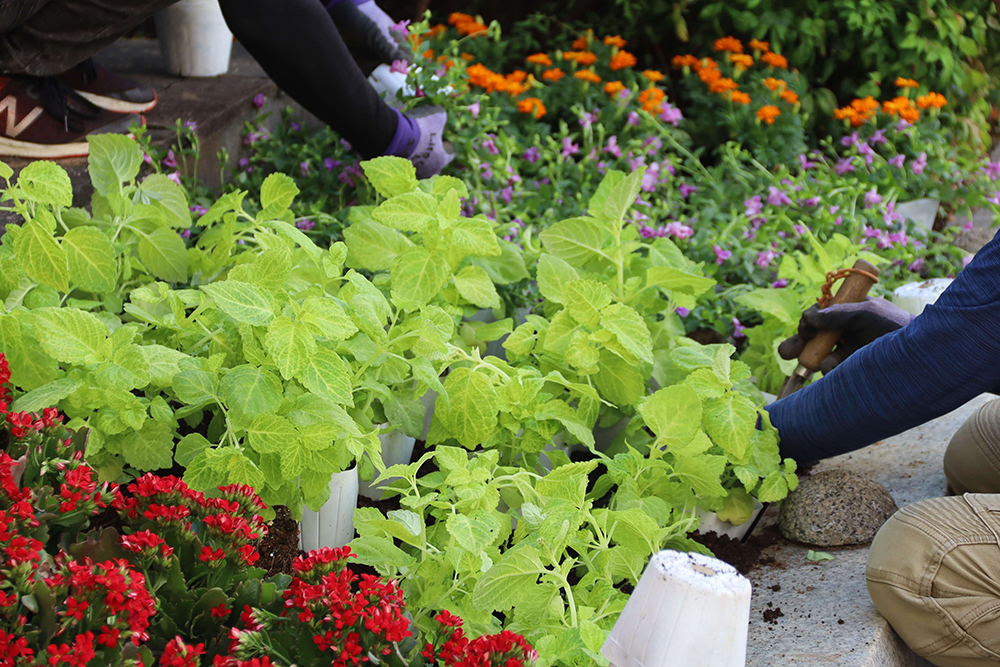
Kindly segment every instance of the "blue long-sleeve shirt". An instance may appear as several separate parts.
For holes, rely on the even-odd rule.
[[[804,463],[850,452],[944,415],[984,392],[1000,393],[1000,232],[976,256],[938,300],[904,328],[883,337],[856,352],[832,372],[794,394],[766,408],[779,433],[782,455]]]

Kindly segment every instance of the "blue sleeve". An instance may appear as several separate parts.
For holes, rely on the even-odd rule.
[[[818,381],[767,408],[771,419],[779,432],[782,455],[804,463],[853,451],[921,424],[951,411],[984,392],[1000,392],[1000,233],[982,249],[934,305],[929,306],[911,324],[864,347]]]

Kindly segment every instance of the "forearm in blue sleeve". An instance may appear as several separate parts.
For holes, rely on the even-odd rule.
[[[983,392],[1000,392],[1000,233],[982,249],[934,305],[929,306],[911,324],[862,348],[830,373],[796,393],[769,406],[768,413],[779,434],[782,455],[804,463],[853,451],[948,413]]]

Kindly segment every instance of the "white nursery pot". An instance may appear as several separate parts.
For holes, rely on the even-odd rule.
[[[382,445],[382,459],[386,468],[396,465],[405,465],[411,462],[415,439],[397,430],[390,433],[378,436]],[[383,489],[400,477],[390,477],[374,485],[374,479],[371,481],[359,480],[359,494],[373,500],[381,500],[384,493]]]
[[[412,87],[407,82],[405,74],[391,71],[390,66],[383,63],[374,69],[368,78],[369,83],[388,105],[394,108],[399,108],[404,104],[398,96],[412,97],[415,93]]]
[[[920,315],[926,306],[934,303],[940,296],[955,280],[950,278],[939,278],[903,285],[895,290],[891,300],[893,304],[915,316]]]
[[[924,198],[896,204],[896,212],[911,220],[923,228],[929,231],[931,230],[936,219],[940,203],[938,199]]]
[[[698,508],[693,513],[702,520],[696,532],[703,534],[710,532],[714,532],[720,536],[724,535],[741,541],[747,534],[764,507],[762,503],[756,502],[754,510],[749,520],[743,524],[737,525],[721,520],[715,512],[711,512]]]
[[[654,555],[600,652],[616,667],[745,667],[752,584],[729,564],[700,554],[663,551]]]
[[[436,400],[438,393],[433,390],[429,390],[419,399],[425,410],[424,426],[421,440],[426,441],[434,414]]]
[[[354,538],[353,514],[356,508],[359,490],[359,482],[357,466],[350,469],[333,475],[330,484],[331,496],[318,512],[314,512],[308,508],[304,508],[300,526],[300,548],[306,552],[325,547],[335,548],[345,546]]]
[[[156,14],[156,28],[167,72],[175,76],[194,77],[214,77],[228,73],[233,41],[233,37],[224,19],[218,0],[180,0]]]

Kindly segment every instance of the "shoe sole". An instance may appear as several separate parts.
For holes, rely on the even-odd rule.
[[[91,93],[80,91],[75,91],[82,97],[96,106],[108,111],[119,113],[145,113],[156,107],[158,103],[158,95],[154,94],[154,99],[150,102],[139,103],[126,101]]]
[[[85,157],[89,157],[89,144],[86,140],[64,144],[41,144],[19,141],[0,136],[0,156],[7,157],[38,159],[63,159]],[[130,132],[123,135],[135,140],[135,135]]]

